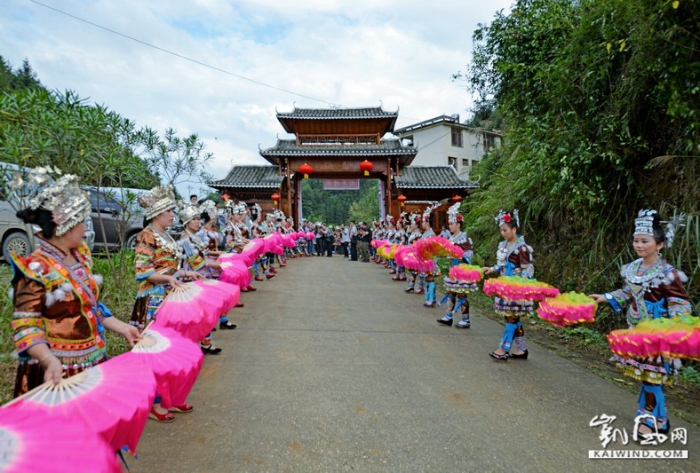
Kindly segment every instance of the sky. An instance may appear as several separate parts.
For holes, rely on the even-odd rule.
[[[490,23],[498,10],[508,11],[513,0],[155,0],[4,0],[0,13],[0,54],[17,69],[26,57],[43,85],[52,90],[72,90],[92,103],[103,104],[142,127],[147,126],[161,133],[172,126],[180,137],[196,133],[215,158],[206,165],[213,178],[224,178],[233,165],[268,164],[259,154],[259,150],[274,146],[278,138],[288,138],[275,114],[299,108],[376,107],[399,112],[396,129],[441,115],[459,114],[461,120],[467,119],[472,100],[463,83],[450,80],[453,73],[466,70],[472,47],[472,34],[479,23]],[[193,180],[177,185],[182,194],[196,193],[207,187]]]

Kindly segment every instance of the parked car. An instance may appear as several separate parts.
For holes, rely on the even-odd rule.
[[[143,229],[144,217],[134,205],[134,197],[144,190],[133,189],[133,193],[128,192],[124,189],[85,187],[83,188],[89,195],[92,207],[92,217],[95,229],[95,247],[99,249],[103,248],[118,249],[124,246],[131,249],[135,248],[135,240],[138,233]]]
[[[19,207],[18,202],[10,203],[6,190],[2,189],[0,193],[0,242],[2,250],[0,257],[9,262],[10,250],[20,256],[26,256],[34,250],[34,233],[40,230],[39,227],[26,224],[16,216],[16,208]],[[3,175],[0,181],[7,182],[13,178],[12,174],[23,170],[14,164],[0,163],[0,171]],[[89,218],[85,221],[87,228],[85,239],[91,251],[94,245],[95,235],[92,219]]]

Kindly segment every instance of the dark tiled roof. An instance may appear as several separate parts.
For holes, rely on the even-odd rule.
[[[392,155],[407,156],[415,156],[417,149],[410,147],[402,146],[400,140],[387,140],[381,141],[379,145],[373,144],[349,145],[343,145],[333,144],[325,145],[309,144],[297,145],[295,140],[279,140],[274,147],[259,151],[262,157],[296,156],[380,156]]]
[[[501,132],[497,130],[488,130],[481,128],[475,128],[459,122],[459,115],[453,115],[451,116],[444,115],[410,125],[394,130],[394,134],[398,136],[409,134],[419,129],[428,128],[438,125],[445,125],[472,131],[474,133],[486,133],[491,135],[502,136]]]
[[[371,108],[349,108],[345,109],[341,108],[335,109],[305,109],[295,108],[294,111],[287,113],[277,113],[278,119],[282,118],[293,119],[362,119],[389,118],[398,118],[398,111],[394,112],[383,111],[380,106]]]
[[[210,181],[206,184],[214,188],[223,188],[227,187],[236,188],[266,188],[275,189],[281,186],[284,176],[277,174],[278,166],[266,166],[240,165],[234,166],[224,179]]]
[[[442,188],[469,189],[478,187],[478,183],[470,181],[466,181],[459,178],[455,169],[451,166],[408,166],[401,169],[402,176],[395,176],[394,180],[397,188],[402,189],[429,189],[433,188],[437,189]]]

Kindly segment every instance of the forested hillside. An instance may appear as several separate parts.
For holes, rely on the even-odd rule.
[[[357,222],[378,220],[379,214],[378,181],[370,179],[360,180],[360,190],[323,190],[323,180],[307,179],[302,184],[302,210],[304,218],[315,222],[320,221],[334,225],[338,225],[353,220]]]
[[[535,248],[536,276],[566,290],[599,292],[620,287],[619,265],[635,258],[630,246],[634,217],[640,208],[656,208],[667,218],[683,212],[686,224],[671,250],[663,251],[665,257],[692,277],[687,285],[696,308],[700,302],[700,183],[700,3],[696,1],[562,0],[519,0],[509,14],[498,13],[490,25],[483,25],[474,33],[473,60],[461,75],[477,98],[479,117],[488,117],[484,110],[496,112],[504,129],[506,146],[484,159],[479,170],[482,188],[466,201],[467,223],[480,256],[492,264],[499,235],[492,218],[502,207],[520,209],[525,237]],[[616,325],[622,321],[608,318],[606,324]]]

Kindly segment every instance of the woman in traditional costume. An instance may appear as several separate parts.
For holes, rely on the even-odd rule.
[[[635,222],[635,228],[633,236],[633,248],[640,258],[622,267],[621,274],[625,281],[624,288],[603,294],[593,294],[589,296],[599,303],[609,303],[615,311],[627,310],[627,321],[630,327],[635,327],[639,322],[651,319],[670,318],[684,314],[690,314],[692,310],[688,295],[683,286],[688,279],[684,273],[676,269],[661,256],[661,250],[671,246],[675,229],[675,223],[668,224],[665,233],[661,226],[661,219],[655,210],[641,210]],[[653,433],[667,433],[670,427],[662,385],[672,383],[673,377],[678,372],[674,361],[662,356],[652,359],[638,357],[623,357],[615,353],[614,357],[625,374],[643,382],[638,404],[637,415],[642,421],[637,428],[637,434],[642,438]]]
[[[424,306],[430,308],[434,308],[437,306],[435,277],[439,275],[439,270],[437,266],[437,262],[435,262],[435,271],[425,271],[420,273],[419,278],[424,281],[425,289],[425,299]],[[441,204],[441,202],[436,202],[426,208],[426,209],[423,213],[421,225],[422,234],[420,239],[425,239],[436,236],[432,227],[432,221],[431,217],[432,211],[438,208]],[[423,291],[417,290],[415,292],[417,295]],[[419,285],[423,286],[423,282]]]
[[[178,216],[185,229],[181,234],[178,243],[184,254],[184,258],[183,269],[199,273],[203,278],[215,278],[213,271],[220,272],[220,267],[218,263],[209,259],[207,254],[209,249],[208,245],[197,235],[201,225],[200,214],[200,206],[194,205],[184,202],[180,202]],[[218,355],[223,349],[213,346],[211,332],[200,341],[200,348],[204,354]]]
[[[467,294],[476,288],[476,281],[463,281],[456,279],[451,279],[448,274],[443,281],[446,294],[445,298],[441,301],[440,306],[445,302],[449,303],[447,312],[443,317],[437,320],[438,323],[452,327],[454,313],[461,308],[461,321],[455,325],[456,328],[463,329],[470,329],[470,315],[469,304]],[[458,201],[447,210],[449,230],[451,234],[449,240],[453,244],[461,248],[464,252],[462,259],[453,258],[450,262],[450,268],[458,265],[461,263],[471,264],[474,252],[473,253],[472,241],[462,229],[463,221],[463,217],[459,212],[460,204]]]
[[[37,246],[36,250],[25,258],[11,253],[14,314],[11,323],[19,360],[14,392],[15,397],[25,393],[45,382],[58,383],[62,377],[69,377],[107,359],[107,348],[103,332],[105,328],[121,334],[133,345],[140,337],[138,330],[113,316],[103,304],[98,301],[101,276],[92,274],[92,259],[84,238],[86,227],[84,222],[91,212],[90,200],[79,187],[76,176],[65,175],[52,182],[46,169],[38,168],[30,173],[28,180],[33,193],[29,198],[28,207],[16,213],[25,223],[38,226],[41,230],[35,235]],[[13,183],[16,190],[26,187],[19,177]],[[27,199],[27,192],[20,192]]]
[[[410,225],[406,243],[408,245],[412,245],[413,243],[421,238],[422,234],[420,227],[421,217],[416,213],[411,213],[409,216]],[[407,293],[415,292],[420,294],[424,292],[423,287],[424,278],[422,278],[418,279],[419,271],[414,270],[410,270],[410,277],[408,277],[408,282],[407,286],[403,291]],[[416,290],[415,286],[417,278],[420,284]]]
[[[183,254],[176,241],[166,232],[166,228],[172,225],[174,221],[175,197],[172,186],[158,186],[139,197],[139,203],[143,209],[147,225],[136,237],[135,276],[139,286],[131,318],[131,324],[142,330],[156,318],[156,312],[171,289],[179,285],[181,279],[204,279],[197,272],[181,269]],[[175,419],[171,412],[192,412],[193,406],[188,404],[173,407],[168,410],[159,405],[161,400],[157,397],[149,417],[160,422],[170,422]]]
[[[503,276],[517,276],[530,279],[534,278],[534,267],[532,263],[532,257],[533,249],[525,241],[523,236],[517,233],[520,224],[517,210],[511,211],[501,210],[495,219],[504,241],[500,242],[497,251],[497,263],[492,267],[483,268],[485,274],[499,274]],[[488,355],[498,360],[506,361],[510,358],[527,359],[528,353],[521,316],[529,314],[533,311],[533,302],[511,300],[496,296],[494,300],[494,308],[497,314],[504,316],[506,324],[503,336],[498,348]],[[511,352],[512,343],[515,343],[515,350]]]

